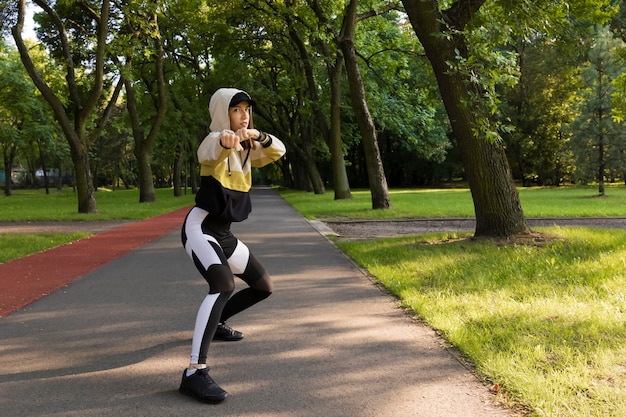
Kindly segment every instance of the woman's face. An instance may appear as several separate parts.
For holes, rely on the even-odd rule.
[[[229,107],[229,114],[230,124],[231,130],[236,131],[242,128],[248,128],[248,126],[250,121],[251,107],[248,101],[243,101],[235,106]]]

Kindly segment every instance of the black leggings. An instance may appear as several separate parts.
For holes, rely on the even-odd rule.
[[[200,306],[196,319],[192,343],[191,363],[205,364],[210,343],[219,323],[246,309],[271,295],[273,288],[272,280],[261,264],[249,251],[248,247],[236,238],[230,231],[230,223],[216,220],[208,216],[208,211],[195,207],[188,213],[182,228],[182,243],[187,253],[209,285],[209,292]],[[235,288],[234,278],[235,274],[249,286],[233,295]]]

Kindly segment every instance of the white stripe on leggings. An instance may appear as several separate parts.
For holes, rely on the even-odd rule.
[[[198,311],[195,324],[192,342],[192,347],[190,363],[193,364],[197,364],[204,333],[212,310],[220,294],[216,293],[214,294],[208,294],[203,301]]]

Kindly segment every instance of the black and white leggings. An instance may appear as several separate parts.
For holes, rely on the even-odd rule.
[[[198,207],[194,207],[189,211],[182,228],[182,244],[198,270],[209,285],[209,291],[198,311],[194,329],[190,363],[205,364],[209,347],[219,323],[223,323],[229,318],[268,297],[273,292],[273,284],[270,277],[258,260],[251,254],[247,246],[231,233],[229,223],[211,217],[208,212]],[[234,278],[235,274],[249,286],[233,295],[235,287]]]

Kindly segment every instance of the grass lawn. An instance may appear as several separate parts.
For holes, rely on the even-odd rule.
[[[70,188],[66,187],[60,190],[52,189],[47,196],[44,189],[34,190],[14,190],[11,197],[0,196],[0,221],[52,221],[135,220],[139,220],[159,215],[184,207],[191,206],[195,197],[189,192],[181,197],[173,197],[173,189],[155,189],[156,201],[152,203],[139,203],[139,190],[99,190],[96,194],[98,214],[79,214],[76,194]],[[3,233],[0,225],[0,263],[67,243],[89,236],[85,233],[73,233],[15,234]]]
[[[474,363],[478,373],[490,383],[500,387],[499,396],[502,402],[524,406],[532,416],[626,416],[626,258],[626,231],[589,228],[550,228],[537,230],[554,237],[536,245],[513,245],[500,242],[471,239],[471,233],[442,233],[365,241],[337,242],[338,246],[399,299],[401,305],[436,329]],[[390,192],[394,210],[379,212],[372,210],[369,192],[354,192],[354,200],[334,202],[332,192],[321,196],[291,191],[281,192],[285,199],[309,218],[470,217],[473,210],[468,190],[404,190]],[[626,189],[622,187],[608,188],[607,197],[599,198],[594,187],[535,189],[519,190],[526,217],[601,217],[626,215]]]
[[[304,216],[309,219],[376,219],[474,217],[474,209],[470,192],[467,188],[449,189],[410,189],[390,190],[390,198],[393,208],[389,210],[372,210],[371,205],[371,195],[369,190],[352,190],[353,200],[335,200],[332,190],[322,195],[291,190],[284,190],[279,193]],[[626,216],[626,187],[607,187],[606,196],[598,197],[596,187],[524,188],[519,190],[520,200],[526,217],[593,217]]]
[[[15,259],[68,243],[82,239],[91,235],[90,233],[52,233],[30,234],[26,235],[20,234],[16,234],[0,233],[0,264],[10,260]]]
[[[32,190],[14,190],[11,197],[0,196],[0,221],[46,221],[103,220],[139,220],[163,214],[184,207],[192,205],[195,196],[190,192],[180,197],[173,197],[173,189],[155,189],[156,201],[151,203],[139,203],[139,190],[111,190],[99,189],[96,195],[98,214],[78,214],[78,208],[77,195],[71,188],[65,187],[60,190],[50,188],[50,194],[46,195],[44,189]]]
[[[505,389],[511,398],[529,407],[537,416],[626,416],[626,247],[626,230],[604,230],[585,228],[552,228],[541,230],[559,237],[544,246],[499,246],[489,242],[468,240],[469,235],[440,234],[356,242],[338,242],[339,247],[353,258],[419,317],[435,328],[450,342],[470,358],[482,375]]]

